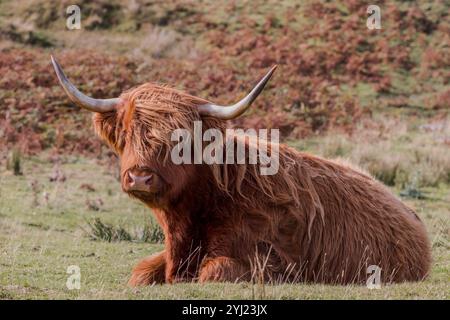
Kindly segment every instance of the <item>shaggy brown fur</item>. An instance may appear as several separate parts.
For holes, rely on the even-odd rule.
[[[248,280],[255,276],[254,271],[259,270],[267,281],[301,281],[345,284],[365,282],[368,276],[366,270],[369,265],[376,265],[382,268],[382,282],[420,281],[427,275],[430,265],[430,246],[424,226],[416,214],[392,194],[388,189],[368,175],[345,165],[297,151],[284,145],[279,146],[279,170],[276,175],[261,176],[258,165],[227,164],[223,165],[174,165],[170,159],[170,151],[176,142],[170,141],[171,133],[178,128],[193,130],[193,121],[202,120],[204,131],[210,128],[225,130],[225,123],[216,119],[200,117],[196,107],[206,101],[163,86],[145,84],[122,95],[123,103],[116,112],[94,115],[95,129],[120,156],[122,181],[129,169],[154,173],[158,178],[160,192],[152,195],[131,193],[151,207],[165,234],[165,250],[140,262],[134,270],[129,283],[133,285],[194,280],[205,281],[225,281]],[[247,149],[259,147],[255,144],[246,140]]]

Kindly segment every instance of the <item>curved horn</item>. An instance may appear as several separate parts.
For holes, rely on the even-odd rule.
[[[278,65],[274,65],[269,71],[259,82],[252,90],[248,95],[234,105],[226,106],[222,106],[209,103],[199,106],[199,113],[202,115],[213,117],[220,119],[228,120],[233,119],[239,116],[245,112],[262,91]]]
[[[120,103],[120,98],[104,99],[95,99],[85,95],[78,90],[67,78],[59,64],[53,56],[51,56],[52,63],[60,83],[70,100],[82,108],[89,110],[89,111],[103,113],[115,110],[116,106]]]

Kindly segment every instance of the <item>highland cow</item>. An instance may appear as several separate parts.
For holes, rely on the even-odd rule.
[[[274,67],[244,99],[232,106],[221,106],[165,86],[148,83],[125,92],[117,99],[93,99],[81,93],[67,79],[58,63],[51,58],[61,84],[71,100],[79,106],[95,113],[93,119],[96,131],[120,157],[122,189],[151,208],[165,235],[165,250],[140,261],[133,270],[129,284],[133,286],[184,281],[248,281],[257,276],[269,282],[316,282],[334,284],[365,283],[368,267],[374,265],[381,268],[381,279],[384,283],[423,280],[430,268],[430,246],[425,227],[416,213],[397,198],[382,184],[360,170],[339,162],[325,159],[295,150],[283,144],[277,145],[279,168],[275,175],[261,175],[254,164],[174,164],[169,157],[175,143],[170,138],[173,131],[181,128],[192,131],[194,121],[201,121],[204,129],[215,128],[225,132],[228,120],[241,116],[261,92],[274,71]],[[247,151],[261,146],[246,138],[244,142]],[[274,142],[268,142],[269,153],[274,150]],[[227,139],[240,140],[239,135]]]

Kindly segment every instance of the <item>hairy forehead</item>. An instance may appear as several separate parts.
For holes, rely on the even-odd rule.
[[[127,152],[143,161],[161,153],[166,156],[174,143],[171,139],[172,133],[179,129],[186,129],[192,132],[195,121],[202,120],[202,126],[204,130],[211,128],[223,129],[226,125],[223,120],[210,117],[202,118],[198,111],[198,106],[208,102],[204,100],[165,86],[150,84],[145,84],[121,94],[122,103],[114,114],[99,114],[95,117],[97,126],[97,131],[104,138],[117,150],[121,153],[127,145]]]
[[[202,98],[195,97],[175,89],[162,85],[147,83],[124,93],[121,97],[125,102],[122,107],[123,117],[122,116],[124,128],[129,129],[134,125],[150,125],[163,122],[169,122],[174,125],[180,125],[180,122],[191,121],[198,119],[199,117],[197,110],[198,105],[206,103]]]

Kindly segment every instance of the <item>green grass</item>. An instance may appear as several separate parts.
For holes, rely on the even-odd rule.
[[[86,230],[89,222],[96,218],[107,224],[122,227],[127,230],[137,230],[152,221],[151,212],[141,204],[122,193],[120,187],[111,170],[93,160],[72,158],[63,159],[57,168],[66,179],[62,182],[50,182],[49,177],[54,176],[55,168],[46,155],[22,159],[23,175],[16,176],[3,165],[0,170],[0,299],[190,299],[202,298],[231,299],[235,298],[314,299],[422,299],[427,298],[448,299],[450,288],[449,218],[450,190],[449,186],[431,187],[424,189],[428,196],[426,200],[406,199],[417,211],[426,224],[433,242],[433,268],[430,276],[425,282],[384,286],[378,290],[370,290],[363,286],[338,286],[293,284],[260,286],[249,283],[233,284],[229,283],[160,285],[136,289],[128,288],[126,284],[133,265],[143,258],[162,249],[163,244],[147,243],[141,240],[108,242],[103,240],[93,240]],[[68,290],[65,285],[68,278],[67,268],[72,265],[79,265],[81,272],[81,290]],[[98,211],[90,209],[86,200],[94,201],[100,198],[103,202]],[[96,190],[92,191],[80,187],[87,183]]]
[[[130,289],[126,284],[132,268],[139,260],[163,248],[150,211],[141,204],[122,193],[114,171],[105,164],[84,158],[70,157],[62,159],[59,168],[66,181],[50,182],[49,177],[55,175],[56,168],[46,153],[30,158],[8,149],[8,170],[0,152],[0,299],[78,299],[118,299],[122,298],[151,299],[209,298],[342,299],[422,299],[426,298],[449,299],[450,287],[450,201],[449,115],[440,118],[432,103],[449,88],[444,75],[448,67],[437,59],[421,59],[428,50],[439,58],[445,57],[444,31],[412,34],[410,43],[404,43],[391,24],[398,22],[389,13],[387,4],[381,8],[388,15],[382,19],[383,31],[366,37],[370,45],[376,43],[379,38],[385,39],[396,53],[401,54],[406,46],[414,66],[411,70],[390,62],[377,62],[380,69],[392,82],[388,92],[378,92],[370,79],[354,82],[345,77],[334,90],[339,92],[335,104],[356,97],[363,110],[373,114],[371,120],[352,127],[353,135],[331,133],[327,135],[297,140],[290,143],[297,148],[324,156],[345,158],[362,167],[390,186],[397,195],[405,194],[404,200],[413,207],[425,222],[433,243],[433,266],[430,277],[424,282],[386,286],[379,290],[369,290],[364,286],[289,285],[265,286],[221,283],[200,285],[193,283]],[[134,82],[163,81],[206,97],[211,93],[193,80],[186,82],[176,76],[197,73],[190,69],[188,73],[179,72],[191,64],[202,60],[200,74],[207,75],[212,61],[203,64],[203,53],[215,50],[214,63],[224,70],[249,68],[251,59],[233,51],[218,48],[215,38],[233,46],[250,41],[258,34],[265,34],[274,44],[285,35],[285,26],[301,35],[330,26],[330,17],[345,17],[337,22],[346,22],[352,13],[347,1],[339,1],[336,13],[325,13],[322,20],[311,17],[305,12],[308,5],[318,1],[262,1],[231,4],[209,0],[198,4],[139,2],[138,10],[133,10],[127,1],[112,1],[118,5],[103,15],[103,8],[109,6],[110,1],[100,1],[83,4],[82,31],[65,30],[65,12],[57,1],[29,0],[20,3],[16,1],[0,1],[0,49],[23,47],[32,52],[41,52],[40,47],[54,46],[38,56],[48,65],[48,53],[62,54],[65,49],[81,48],[104,54],[123,55],[138,65],[136,72],[114,75]],[[66,123],[66,118],[75,119],[84,126],[84,115],[71,113],[61,117],[62,121],[38,121],[39,108],[61,107],[67,100],[55,99],[53,93],[43,100],[47,80],[27,73],[25,79],[35,80],[37,84],[32,90],[6,87],[0,91],[0,99],[13,116],[21,118],[13,132],[19,132],[20,126],[35,128],[44,133],[41,140],[44,150],[54,147],[59,133],[53,123]],[[334,50],[342,44],[340,37],[330,40],[323,35],[303,38],[307,51],[315,50],[319,53]],[[449,6],[440,1],[433,1],[428,4],[420,4],[427,18],[440,23],[440,30],[447,30],[443,14]],[[66,289],[67,266],[78,265],[81,269],[81,290]],[[77,126],[65,128],[65,142],[84,141]],[[391,4],[403,10],[414,7],[415,3],[396,1]],[[336,68],[331,68],[331,78],[346,74],[339,63]],[[362,29],[338,28],[340,34],[366,31],[363,24]],[[236,73],[240,85],[255,79]],[[294,59],[285,63],[286,72],[297,65]],[[256,30],[245,37],[235,37],[236,32]],[[295,36],[290,42],[295,51],[300,42]],[[280,81],[282,93],[293,86]],[[290,104],[292,99],[288,93],[282,104]],[[428,130],[418,129],[421,124],[432,125]],[[310,117],[302,112],[289,117]],[[295,13],[295,19],[287,20],[287,13]],[[20,111],[24,111],[32,121],[27,122]],[[24,99],[19,109],[13,101]],[[277,48],[261,50],[269,55]],[[115,91],[123,89],[110,81]],[[23,64],[28,69],[37,68],[32,64]],[[198,12],[203,19],[191,19]],[[169,68],[171,60],[178,69]],[[448,104],[442,96],[441,107]],[[407,28],[403,36],[415,30]],[[100,22],[88,18],[96,15]],[[41,101],[39,107],[33,107],[36,101]],[[266,29],[269,15],[271,27]],[[26,142],[33,137],[26,133]],[[435,127],[445,123],[443,130]],[[110,87],[101,89],[112,93]],[[330,7],[332,2],[321,2]],[[80,89],[93,86],[89,83]],[[264,112],[252,109],[255,114]],[[317,67],[320,76],[325,77]]]

